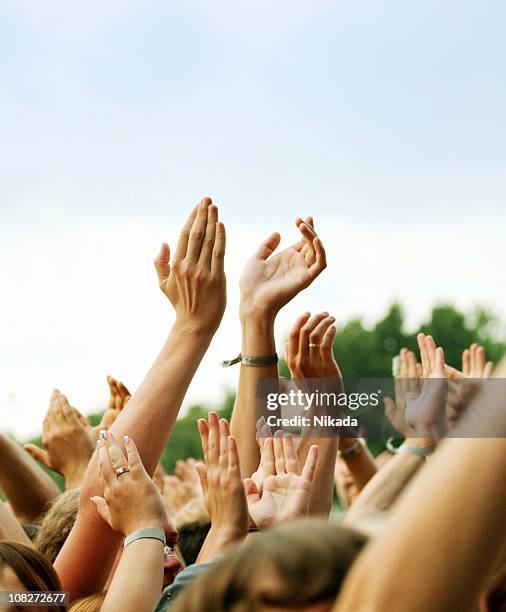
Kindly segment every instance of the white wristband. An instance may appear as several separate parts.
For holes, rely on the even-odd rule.
[[[143,528],[132,533],[125,537],[123,547],[125,548],[134,541],[138,539],[148,538],[160,540],[166,546],[166,538],[164,530],[160,528]]]

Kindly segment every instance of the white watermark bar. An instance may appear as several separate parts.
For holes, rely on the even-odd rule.
[[[362,437],[378,440],[409,437],[429,438],[458,437],[506,437],[506,379],[479,379],[463,377],[455,380],[443,378],[395,379],[387,378],[347,379],[263,379],[257,383],[256,402],[257,434],[261,437],[284,433],[297,437]],[[482,406],[504,403],[503,418],[488,419],[489,413]]]

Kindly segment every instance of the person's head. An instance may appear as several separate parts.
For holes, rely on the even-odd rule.
[[[81,598],[72,602],[67,612],[100,612],[103,603],[106,595],[108,591],[101,591],[89,596]]]
[[[0,542],[0,590],[29,592],[34,591],[61,591],[60,583],[57,575],[52,566],[43,555],[34,549],[16,542],[4,540]],[[37,607],[32,609],[39,611],[64,611],[66,606]],[[28,612],[32,607],[22,609]]]
[[[173,519],[173,523],[178,532],[178,547],[187,565],[195,563],[208,532],[210,528],[210,520],[202,498],[200,497],[188,501],[176,514]]]
[[[52,563],[53,563],[67,538],[75,522],[77,515],[79,503],[79,488],[65,492],[57,497],[43,517],[36,537],[34,543],[35,547]]]
[[[182,592],[175,603],[174,612],[186,612],[197,609],[201,612],[264,612],[273,611],[326,612],[330,610],[351,565],[367,541],[367,537],[354,529],[319,520],[305,519],[275,528],[254,536],[238,546],[193,582],[191,588]]]

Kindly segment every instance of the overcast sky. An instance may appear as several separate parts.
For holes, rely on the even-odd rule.
[[[329,270],[279,316],[277,334],[280,342],[299,312],[326,309],[342,321],[356,313],[373,322],[394,298],[404,303],[410,327],[424,319],[433,303],[448,300],[465,309],[482,303],[506,319],[504,270],[506,99],[505,58],[506,3],[498,1],[358,0],[351,2],[316,0],[196,1],[126,0],[4,0],[0,4],[0,280],[0,407],[3,429],[25,436],[39,431],[51,389],[58,386],[85,413],[101,408],[107,397],[105,377],[109,372],[135,389],[162,344],[172,321],[171,308],[159,292],[151,262],[163,239],[173,245],[187,212],[204,194],[213,196],[228,231],[229,306],[223,323],[185,401],[217,403],[236,382],[237,370],[221,371],[217,362],[238,353],[237,282],[243,262],[259,242],[273,230],[280,231],[286,245],[295,239],[294,217],[313,214],[329,254]]]

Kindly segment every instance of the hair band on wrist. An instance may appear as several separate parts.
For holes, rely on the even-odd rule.
[[[366,446],[366,441],[362,438],[357,438],[351,446],[347,448],[342,450],[338,450],[338,456],[345,460],[351,459],[357,455],[360,450]]]
[[[166,538],[164,530],[160,528],[143,528],[132,533],[125,537],[124,541],[123,548],[125,548],[130,544],[136,540],[148,538],[152,539],[156,539],[162,542],[165,547],[166,543]]]
[[[249,356],[241,353],[235,358],[230,360],[226,360],[221,363],[221,366],[224,368],[229,367],[238,363],[242,365],[256,367],[265,367],[278,364],[278,358],[277,354],[268,355],[264,356]]]

